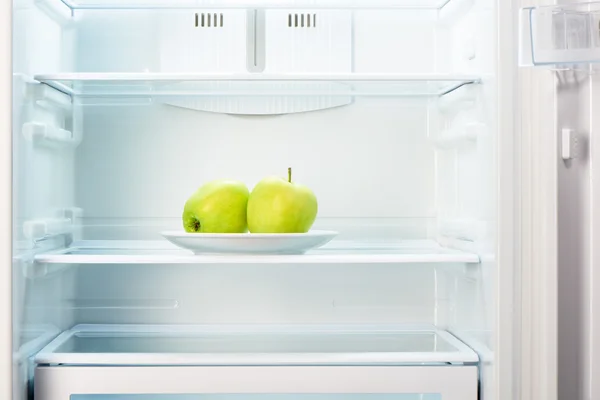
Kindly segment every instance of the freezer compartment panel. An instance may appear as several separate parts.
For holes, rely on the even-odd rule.
[[[464,344],[447,332],[430,327],[390,326],[296,326],[292,325],[274,326],[230,325],[218,326],[88,325],[79,325],[62,334],[39,353],[34,360],[39,364],[100,365],[419,365],[472,364],[478,361],[477,355]]]

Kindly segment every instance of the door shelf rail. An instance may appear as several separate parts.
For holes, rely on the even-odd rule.
[[[476,264],[480,262],[480,257],[476,254],[445,248],[431,240],[416,240],[396,242],[364,242],[335,240],[319,249],[300,255],[232,255],[216,254],[196,255],[186,250],[180,249],[165,241],[107,241],[76,241],[70,248],[39,254],[34,257],[35,264],[370,264],[432,264],[436,263],[457,264]]]
[[[522,8],[520,14],[520,65],[525,66],[544,66],[554,69],[574,68],[579,69],[589,68],[594,69],[600,64],[600,1],[583,3]]]
[[[311,96],[331,96],[335,97],[358,96],[439,97],[464,86],[481,82],[481,77],[473,75],[449,74],[390,74],[368,73],[330,74],[264,74],[260,73],[218,74],[150,73],[60,73],[35,75],[36,80],[71,96],[95,98],[163,98],[232,96],[255,97],[276,96],[280,97]]]

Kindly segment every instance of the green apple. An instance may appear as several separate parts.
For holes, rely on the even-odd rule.
[[[252,191],[248,203],[248,228],[251,233],[304,233],[309,231],[313,224],[317,215],[318,207],[316,196],[308,187],[292,182],[290,167],[287,180],[279,177],[268,177],[259,182]]]
[[[182,218],[185,231],[191,233],[243,233],[247,231],[247,222],[246,217],[249,194],[248,189],[244,183],[232,180],[217,180],[205,184],[188,199],[184,207]]]

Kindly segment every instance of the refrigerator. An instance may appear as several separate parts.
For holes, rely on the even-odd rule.
[[[560,202],[576,201],[577,191],[563,191],[562,169],[574,172],[591,157],[590,125],[573,123],[572,114],[589,123],[596,62],[600,59],[600,2],[559,4],[549,1],[458,0],[17,0],[2,3],[2,90],[1,247],[0,292],[0,397],[15,400],[458,400],[557,399],[559,278]],[[251,192],[265,176],[287,177],[289,167],[295,181],[310,187],[318,202],[318,213],[310,232],[294,234],[183,235],[182,215],[187,199],[201,186],[218,178],[242,181]]]

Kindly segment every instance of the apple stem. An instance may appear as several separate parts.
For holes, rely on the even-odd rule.
[[[292,181],[292,168],[290,168],[292,167],[288,168],[288,182],[291,183]]]

